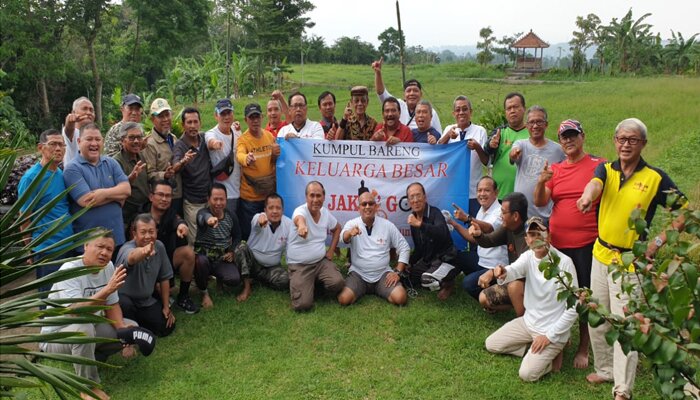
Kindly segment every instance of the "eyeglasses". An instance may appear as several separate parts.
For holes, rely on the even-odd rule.
[[[306,107],[307,105],[305,104],[298,103],[294,104],[290,104],[289,107],[293,109],[302,109]]]
[[[562,143],[573,141],[577,138],[579,137],[579,133],[577,133],[573,135],[563,136],[559,136],[559,141]]]
[[[65,143],[61,141],[62,142],[55,142],[41,143],[41,144],[51,148],[61,148],[66,147]]]
[[[501,213],[504,214],[508,214],[512,213],[512,211],[506,210],[505,211],[502,207],[501,209]]]
[[[126,138],[129,142],[133,142],[140,141],[144,140],[144,136],[142,135],[138,135],[140,136],[126,136]]]
[[[366,202],[361,202],[360,205],[362,207],[375,206],[376,204],[376,202],[374,201],[364,201]]]
[[[546,120],[536,120],[532,121],[528,121],[527,124],[533,126],[544,126],[548,123],[547,122]]]
[[[164,199],[168,198],[172,198],[172,194],[170,193],[158,192],[154,192],[153,195],[160,198]]]
[[[635,137],[623,137],[615,136],[615,138],[616,142],[622,145],[624,145],[628,143],[633,146],[645,141],[646,140],[641,138]]]

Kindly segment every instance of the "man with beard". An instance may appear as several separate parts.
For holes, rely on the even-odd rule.
[[[271,96],[272,98],[267,102],[266,109],[268,121],[265,130],[271,132],[275,138],[276,137],[280,129],[284,126],[288,124],[288,120],[282,120],[281,117],[287,114],[288,108],[281,91],[275,89]]]
[[[122,115],[122,119],[111,127],[105,136],[105,140],[104,153],[108,155],[113,156],[119,153],[121,149],[120,128],[124,123],[129,122],[141,123],[143,110],[143,104],[141,98],[134,94],[126,94],[122,99],[120,109]]]
[[[122,206],[131,193],[131,187],[128,179],[117,162],[110,157],[102,155],[102,136],[98,127],[93,122],[81,127],[78,142],[80,149],[80,153],[74,162],[69,163],[64,173],[64,180],[66,187],[74,186],[70,193],[71,214],[75,214],[81,209],[90,205],[90,209],[73,222],[74,231],[81,232],[94,227],[103,227],[112,231],[114,235],[114,242],[118,249],[126,241],[122,215]]]
[[[149,181],[168,180],[172,182],[173,188],[173,206],[178,214],[182,215],[182,183],[180,175],[176,172],[172,162],[172,151],[178,139],[171,133],[172,123],[172,112],[171,108],[166,100],[162,98],[157,98],[152,103],[150,109],[153,128],[149,136],[142,154],[146,165]]]
[[[88,98],[83,96],[75,100],[72,105],[72,111],[66,116],[62,134],[66,148],[65,154],[63,160],[64,171],[67,165],[77,158],[79,154],[79,146],[78,142],[79,130],[84,126],[90,123],[94,123],[95,115],[93,104]]]
[[[226,188],[227,197],[226,202],[226,207],[232,215],[236,215],[240,196],[241,172],[241,165],[236,161],[235,152],[238,141],[241,135],[240,128],[240,124],[234,120],[234,110],[233,105],[229,99],[222,99],[217,102],[214,115],[217,122],[217,125],[205,133],[205,137],[209,151],[212,168],[213,169],[230,157],[231,172],[226,171],[212,177],[214,182],[223,184]]]
[[[324,130],[318,122],[307,119],[307,100],[305,95],[299,92],[294,92],[289,97],[289,107],[292,120],[289,124],[281,128],[278,134],[286,139],[298,138],[313,139],[325,139]]]
[[[413,141],[419,143],[427,143],[433,145],[437,143],[441,136],[440,132],[430,125],[432,113],[432,106],[427,100],[421,100],[415,108],[415,118],[416,128],[412,129]]]
[[[323,128],[326,139],[331,140],[335,139],[338,126],[338,122],[335,117],[336,99],[335,95],[329,91],[323,91],[318,98],[318,106],[321,113],[321,119],[319,122]]]
[[[176,142],[173,152],[173,161],[176,171],[182,176],[183,192],[183,217],[187,224],[188,230],[188,244],[193,245],[197,230],[196,217],[199,210],[206,206],[207,196],[211,183],[211,164],[209,151],[206,145],[204,134],[200,132],[201,125],[200,114],[196,108],[188,107],[183,110],[182,119],[184,131],[180,141]]]
[[[176,300],[176,305],[188,314],[196,314],[200,309],[192,302],[189,292],[195,268],[195,256],[193,248],[187,242],[188,228],[184,220],[179,217],[171,206],[173,189],[169,182],[163,180],[152,184],[148,204],[143,211],[151,215],[156,224],[157,236],[164,246],[170,263],[180,276],[180,282],[179,293]]]
[[[507,195],[514,191],[516,167],[510,163],[509,154],[513,144],[516,140],[527,139],[529,135],[523,120],[525,112],[525,100],[522,94],[514,92],[507,94],[504,101],[504,107],[507,121],[507,125],[496,128],[491,134],[486,150],[492,157],[493,172],[492,174],[499,188],[499,200],[501,200]]]
[[[343,118],[339,123],[339,127],[336,132],[336,139],[355,140],[369,140],[373,134],[377,125],[376,120],[365,113],[368,105],[368,91],[366,87],[362,86],[356,86],[351,89],[351,99],[350,104],[345,110]]]
[[[175,328],[175,317],[169,305],[170,280],[173,276],[173,271],[164,246],[157,238],[156,223],[150,214],[140,214],[134,218],[132,232],[133,240],[125,243],[119,251],[117,258],[117,264],[125,267],[127,271],[127,276],[123,286],[119,290],[119,304],[125,317],[135,321],[141,326],[150,330],[159,337],[168,336]],[[159,286],[159,298],[154,296],[154,288],[158,282]]]
[[[393,97],[389,97],[382,102],[382,110],[383,122],[378,124],[371,139],[373,141],[385,141],[388,146],[402,142],[413,142],[413,135],[410,129],[399,121],[401,106],[399,100]]]
[[[407,294],[400,281],[400,274],[404,272],[409,261],[410,247],[394,224],[383,218],[375,216],[379,207],[372,193],[364,192],[359,197],[360,217],[347,221],[341,233],[343,242],[350,245],[352,256],[352,261],[346,281],[346,286],[338,296],[338,300],[341,305],[349,305],[354,303],[366,293],[373,293],[396,305],[404,305],[407,300]],[[392,270],[389,265],[390,257],[390,251],[393,247],[398,249],[399,256],[396,270]]]
[[[403,100],[399,99],[401,115],[400,121],[411,129],[418,128],[416,120],[415,122],[417,104],[422,100],[422,87],[419,81],[415,79],[408,79],[404,84],[404,95]],[[386,89],[383,80],[381,68],[382,68],[383,58],[380,58],[380,60],[372,62],[372,67],[375,73],[375,84],[376,92],[379,97],[379,100],[383,102],[386,98],[393,97]],[[438,132],[442,131],[441,123],[436,110],[431,108],[431,117],[429,121],[429,125]]]
[[[123,171],[128,177],[131,188],[131,194],[125,201],[122,211],[123,220],[125,228],[125,232],[129,232],[129,228],[132,221],[139,211],[148,200],[149,190],[148,183],[148,179],[143,159],[140,154],[144,144],[144,134],[142,125],[136,122],[128,121],[120,125],[120,131],[117,137],[121,142],[121,151],[113,157],[119,164]]]

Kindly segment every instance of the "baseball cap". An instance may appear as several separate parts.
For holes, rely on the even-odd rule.
[[[221,99],[217,101],[215,108],[216,114],[220,114],[224,111],[229,110],[233,111],[234,109],[233,105],[229,99],[225,98],[226,99]]]
[[[262,115],[261,105],[255,103],[251,103],[247,105],[246,104],[244,111],[244,115],[246,118],[251,116],[255,114]]]
[[[534,216],[528,219],[525,224],[525,230],[528,231],[534,229],[546,232],[548,229],[544,222],[542,218]]]
[[[409,79],[404,82],[404,90],[410,86],[416,86],[421,90],[422,90],[422,86],[418,80],[414,79]]]
[[[136,326],[125,327],[127,328],[116,329],[117,337],[121,342],[123,344],[135,344],[139,347],[139,351],[145,356],[149,356],[155,348],[156,342],[156,337],[151,331],[145,328]]]
[[[368,91],[367,87],[363,86],[355,86],[353,87],[352,87],[350,92],[351,96],[366,96],[368,95]]]
[[[133,104],[137,104],[143,108],[143,104],[141,99],[138,95],[130,93],[122,97],[122,100],[121,105],[125,105],[128,106]]]
[[[166,99],[160,98],[156,98],[152,103],[150,107],[150,113],[157,116],[158,115],[164,111],[170,111],[172,110],[169,104]]]
[[[583,133],[583,130],[579,121],[571,119],[567,119],[560,124],[558,131],[558,135],[560,136],[568,132],[574,132],[577,134]]]

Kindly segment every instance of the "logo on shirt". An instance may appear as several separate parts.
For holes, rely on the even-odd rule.
[[[642,182],[635,182],[633,186],[633,189],[637,190],[643,193],[647,192],[649,188],[649,185],[647,185]]]

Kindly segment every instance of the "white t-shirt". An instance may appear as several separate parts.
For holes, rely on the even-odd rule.
[[[391,248],[396,248],[399,256],[399,261],[408,264],[410,255],[410,247],[395,225],[386,219],[376,216],[370,234],[360,216],[351,220],[347,221],[341,232],[341,241],[345,231],[351,230],[355,225],[360,228],[361,234],[352,237],[350,241],[351,257],[352,262],[349,271],[357,273],[364,281],[372,283],[379,281],[384,273],[391,270],[389,266]]]
[[[325,242],[328,234],[328,230],[335,228],[338,223],[336,218],[323,206],[320,211],[321,215],[317,224],[312,217],[305,203],[295,209],[292,217],[292,221],[299,215],[305,218],[308,229],[307,237],[304,239],[298,235],[296,226],[292,223],[287,245],[287,260],[289,264],[311,264],[319,262],[326,254],[326,249]]]
[[[63,160],[63,167],[64,171],[67,165],[78,157],[79,153],[78,139],[79,135],[79,129],[76,128],[74,131],[72,140],[70,140],[65,132],[65,125],[62,129],[62,134],[66,148]]]
[[[491,247],[489,248],[478,246],[477,251],[479,258],[478,264],[483,268],[492,269],[499,264],[503,265],[507,265],[509,261],[508,258],[507,245],[500,245],[502,246]],[[493,227],[494,231],[499,229],[502,225],[502,216],[500,203],[497,199],[489,208],[488,211],[484,210],[483,205],[479,210],[475,219],[490,223]]]
[[[207,143],[211,139],[219,140],[223,142],[223,147],[219,150],[213,150],[209,149],[209,153],[212,167],[216,166],[220,161],[231,155],[231,135],[226,135],[221,132],[217,125],[205,133],[205,140]],[[234,169],[231,175],[226,180],[222,181],[214,180],[214,182],[221,182],[226,188],[228,199],[236,199],[240,197],[241,169],[240,165],[236,159],[235,154],[235,150],[238,140],[241,135],[241,131],[237,131],[233,130],[234,146]]]
[[[400,113],[400,122],[408,126],[411,130],[418,129],[414,118],[412,118],[409,112],[408,107],[406,103],[403,99],[397,98],[401,108]],[[432,112],[431,126],[438,132],[442,132],[442,129],[440,120],[436,110],[433,107]],[[386,89],[383,94],[378,95],[381,105],[386,98],[393,97]]]
[[[555,279],[547,280],[539,269],[539,264],[541,260],[536,258],[533,250],[527,250],[514,262],[506,268],[507,274],[505,280],[498,280],[498,284],[504,284],[518,279],[525,278],[524,299],[525,313],[523,317],[526,325],[529,329],[547,337],[552,343],[566,343],[570,335],[570,330],[578,316],[575,306],[567,309],[566,301],[558,301],[557,297],[560,286]],[[556,252],[560,258],[559,269],[563,272],[571,273],[573,279],[572,284],[577,288],[578,282],[574,264],[569,257],[550,246],[550,251]]]
[[[111,260],[106,266],[96,273],[89,274],[76,277],[53,284],[51,290],[59,292],[52,293],[47,297],[50,299],[89,298],[93,296],[106,286],[114,273],[115,269]],[[61,271],[85,266],[82,259],[64,263],[60,268]],[[107,297],[105,305],[113,305],[119,302],[118,293],[115,291]],[[62,326],[43,326],[41,332],[44,333],[56,332],[62,328]]]
[[[251,232],[247,243],[257,261],[264,266],[275,266],[280,265],[282,255],[286,248],[289,233],[293,226],[292,220],[288,217],[283,215],[279,225],[273,233],[269,221],[265,226],[261,227],[257,222],[259,217],[262,213],[258,213],[251,219]]]
[[[309,139],[325,139],[325,137],[323,129],[319,122],[313,121],[307,119],[305,125],[299,130],[296,129],[291,122],[286,125],[279,130],[277,137],[286,137],[287,133],[292,133],[296,135],[300,138]]]
[[[464,138],[462,139],[460,130],[457,124],[448,125],[443,132],[445,136],[452,128],[456,128],[459,137],[453,139],[449,139],[448,143],[458,142],[463,140],[474,139],[480,144],[483,149],[486,145],[487,139],[487,133],[484,127],[471,123],[465,131]],[[478,181],[483,175],[482,163],[476,150],[471,150],[470,159],[470,173],[469,196],[470,199],[475,199],[477,195],[477,185]]]

